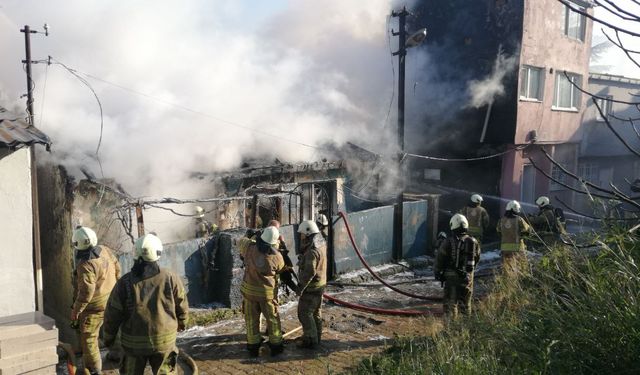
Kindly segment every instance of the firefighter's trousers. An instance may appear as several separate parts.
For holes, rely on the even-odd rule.
[[[176,374],[177,360],[177,350],[164,353],[160,352],[152,355],[144,356],[134,356],[128,355],[125,351],[120,367],[120,375],[143,375],[147,363],[151,366],[153,375]]]
[[[444,300],[443,308],[445,313],[449,313],[454,316],[458,316],[458,312],[465,313],[470,313],[473,291],[473,273],[469,274],[469,281],[465,282],[464,277],[458,274],[449,273],[445,273]]]
[[[92,372],[95,373],[100,373],[102,369],[102,364],[98,341],[100,329],[103,323],[104,317],[104,312],[90,312],[84,311],[79,315],[80,327],[79,325],[80,343],[84,367],[84,373],[88,375]]]
[[[303,338],[310,343],[317,344],[320,342],[322,333],[322,325],[321,310],[323,289],[316,291],[304,292],[300,297],[298,304],[298,317],[303,329]]]
[[[265,298],[253,297],[247,297],[245,294],[243,301],[243,311],[246,325],[247,341],[248,345],[261,343],[261,336],[259,328],[260,324],[260,314],[262,313],[266,320],[269,337],[269,343],[275,345],[281,344],[283,339],[282,334],[280,317],[278,311],[278,303],[276,299],[270,300]]]

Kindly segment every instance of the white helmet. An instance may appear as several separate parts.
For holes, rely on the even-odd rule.
[[[146,261],[152,262],[157,261],[160,257],[163,250],[163,246],[161,241],[156,235],[150,234],[146,234],[136,240],[135,245],[135,255],[136,259],[141,257]]]
[[[473,194],[470,199],[471,199],[472,202],[479,204],[483,202],[483,197],[478,194]]]
[[[195,209],[195,217],[200,218],[204,217],[204,209],[202,207],[198,206],[196,206]]]
[[[454,214],[450,221],[450,227],[452,231],[461,227],[465,229],[467,229],[469,226],[468,222],[465,216],[461,214]]]
[[[91,229],[87,227],[78,226],[74,231],[72,237],[72,244],[76,250],[86,250],[92,248],[96,246],[98,241],[96,233]]]
[[[306,220],[302,222],[301,222],[298,228],[298,233],[304,234],[307,235],[319,233],[320,231],[317,225],[314,221],[310,220]]]
[[[327,227],[329,223],[327,218],[326,215],[322,214],[319,214],[316,220],[316,223],[323,226]]]
[[[280,237],[279,230],[274,226],[269,226],[264,229],[260,237],[263,241],[271,245],[274,245],[278,243],[279,235]]]
[[[521,206],[519,202],[515,200],[514,200],[507,202],[506,209],[508,211],[512,211],[516,213],[520,213],[521,209]]]
[[[536,201],[536,204],[541,208],[546,206],[550,204],[550,201],[548,197],[544,196],[540,196]]]

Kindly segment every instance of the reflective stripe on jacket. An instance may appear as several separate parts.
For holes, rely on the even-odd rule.
[[[319,233],[313,235],[308,244],[302,249],[302,253],[299,259],[299,278],[300,292],[307,291],[318,291],[325,287],[327,281],[326,272],[327,268],[326,243],[322,235]]]
[[[519,216],[509,217],[505,216],[500,219],[496,230],[501,234],[501,241],[500,250],[505,252],[522,251],[526,249],[522,236],[529,233],[530,228],[523,218]]]
[[[76,266],[74,278],[74,289],[75,293],[72,313],[78,315],[84,311],[91,312],[100,312],[104,311],[110,294],[117,280],[120,276],[120,266],[118,261],[108,247],[100,245],[96,249],[84,250],[81,251],[91,251],[99,255],[96,257],[90,257],[86,260],[81,260]]]
[[[153,272],[137,276],[130,272],[125,275],[119,280],[110,297],[105,315],[104,328],[105,341],[113,340],[120,327],[122,346],[129,355],[149,355],[160,352],[167,352],[175,349],[175,341],[178,330],[185,327],[188,314],[188,303],[185,290],[179,277],[170,271],[156,266]]]
[[[242,238],[239,243],[240,254],[244,260],[245,269],[241,291],[245,297],[249,297],[272,300],[277,296],[278,274],[285,270],[285,262],[280,252],[273,248],[266,254],[258,250],[258,246],[255,241],[247,238]]]

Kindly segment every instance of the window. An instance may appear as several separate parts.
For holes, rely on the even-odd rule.
[[[557,72],[556,74],[554,98],[553,107],[557,109],[568,109],[577,111],[580,106],[581,94],[577,87],[582,87],[582,76],[568,72],[566,76],[564,72]]]
[[[612,105],[612,101],[613,97],[611,96],[604,96],[601,98],[594,98],[597,104],[597,107],[594,104],[594,110],[596,114],[596,120],[602,122],[606,119],[611,112]],[[598,108],[598,106],[602,112],[602,116]]]
[[[543,97],[544,79],[544,69],[530,66],[523,66],[521,70],[520,95],[521,98],[532,99],[541,101]]]
[[[564,19],[564,34],[569,37],[577,40],[584,41],[585,37],[585,33],[586,21],[585,16],[570,9],[569,7],[565,6]],[[575,9],[582,11],[586,11],[585,8],[579,6],[572,2],[570,2],[571,6]]]
[[[596,164],[591,162],[583,162],[578,165],[578,175],[585,180],[595,184],[599,184],[598,175],[598,168]]]
[[[560,168],[555,165],[552,165],[551,174],[551,178],[555,179],[550,181],[550,190],[560,190],[565,189],[565,187],[559,183],[553,181],[556,180],[563,183],[567,184],[568,177],[567,176]]]

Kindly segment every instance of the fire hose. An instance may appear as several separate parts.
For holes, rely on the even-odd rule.
[[[426,315],[426,314],[439,315],[439,313],[432,311],[406,310],[390,309],[379,308],[347,302],[323,293],[323,297],[328,300],[342,306],[353,309],[381,314],[407,316]],[[362,255],[353,237],[349,223],[343,212],[339,212],[338,215],[344,220],[346,229],[351,243],[361,262],[373,277],[385,286],[398,293],[414,298],[433,301],[441,301],[443,297],[423,296],[416,295],[396,288],[389,284],[373,271]]]

